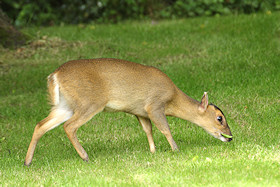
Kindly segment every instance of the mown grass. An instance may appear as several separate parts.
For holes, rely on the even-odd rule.
[[[36,41],[24,48],[13,51],[0,49],[0,93],[0,157],[0,186],[25,185],[68,185],[72,186],[115,185],[131,186],[155,185],[230,186],[280,186],[280,180],[280,77],[280,13],[274,13],[270,15],[247,15],[210,18],[199,18],[183,20],[161,21],[155,23],[147,22],[129,22],[112,25],[87,25],[41,28],[25,28],[25,32],[36,37]],[[174,81],[176,85],[193,98],[200,100],[204,91],[208,91],[210,101],[223,109],[234,136],[233,142],[224,143],[212,137],[198,127],[188,122],[175,118],[168,117],[172,133],[180,149],[180,153],[173,153],[164,136],[154,127],[154,137],[157,150],[155,154],[149,153],[147,138],[134,116],[122,113],[101,113],[78,130],[78,136],[90,159],[88,163],[82,161],[67,138],[62,125],[42,136],[35,152],[33,163],[29,168],[23,165],[25,156],[35,125],[48,114],[49,107],[46,95],[46,77],[61,64],[69,60],[84,58],[99,58],[101,57],[114,57],[155,66],[161,69]]]

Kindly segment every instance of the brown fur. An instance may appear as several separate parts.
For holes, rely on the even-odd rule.
[[[48,131],[65,121],[64,128],[67,135],[80,156],[85,160],[88,160],[88,156],[76,137],[76,132],[78,128],[89,120],[95,115],[103,110],[108,111],[123,111],[135,115],[146,133],[150,147],[151,152],[155,152],[155,147],[152,135],[152,121],[155,125],[166,137],[173,150],[179,150],[171,134],[168,123],[166,119],[166,115],[175,116],[192,122],[200,126],[212,135],[224,141],[230,141],[231,139],[222,137],[221,133],[231,135],[230,130],[221,111],[208,103],[207,93],[204,94],[201,102],[196,101],[185,94],[178,88],[174,84],[168,76],[156,68],[122,60],[112,59],[93,59],[91,60],[81,60],[71,61],[64,64],[48,77],[48,89],[51,102],[53,106],[49,116],[37,124],[25,160],[25,166],[31,163],[36,145],[41,136]],[[223,124],[220,124],[217,120],[218,115],[223,116]]]
[[[48,96],[50,104],[53,106],[55,105],[54,94],[55,96],[54,89],[55,89],[54,80],[52,74],[48,76],[48,82],[47,80],[48,84],[48,94],[49,94]]]

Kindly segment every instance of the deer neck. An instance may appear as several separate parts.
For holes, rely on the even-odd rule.
[[[200,103],[196,100],[190,97],[178,89],[177,92],[177,93],[174,98],[167,106],[165,112],[166,110],[166,115],[171,116],[177,117],[191,122],[194,123],[196,123],[199,117],[198,110],[199,105]]]

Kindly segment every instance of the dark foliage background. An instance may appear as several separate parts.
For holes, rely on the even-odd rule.
[[[68,24],[87,23],[92,22],[116,22],[128,19],[144,19],[181,18],[199,16],[206,16],[221,15],[241,13],[252,13],[262,11],[269,11],[280,10],[280,0],[0,0],[2,10],[12,19],[15,25],[20,26],[28,24],[43,25],[49,25],[65,23]]]

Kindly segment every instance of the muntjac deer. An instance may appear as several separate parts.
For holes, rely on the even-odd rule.
[[[48,131],[56,127],[64,122],[64,129],[69,139],[82,159],[88,161],[88,155],[79,142],[76,135],[78,128],[84,124],[101,111],[123,111],[135,115],[142,126],[147,136],[151,153],[155,152],[155,146],[152,134],[152,121],[155,125],[166,137],[173,150],[179,150],[171,134],[166,116],[173,116],[184,119],[196,124],[204,129],[210,134],[219,139],[225,142],[232,140],[232,135],[223,113],[218,107],[212,104],[208,104],[208,97],[205,91],[200,103],[185,94],[177,87],[166,74],[156,68],[122,60],[112,59],[92,59],[90,60],[80,60],[70,61],[62,65],[53,73],[48,76],[48,88],[49,96],[52,106],[50,114],[36,125],[33,136],[26,155],[25,161],[25,165],[30,165],[33,157],[35,148],[40,138]]]

